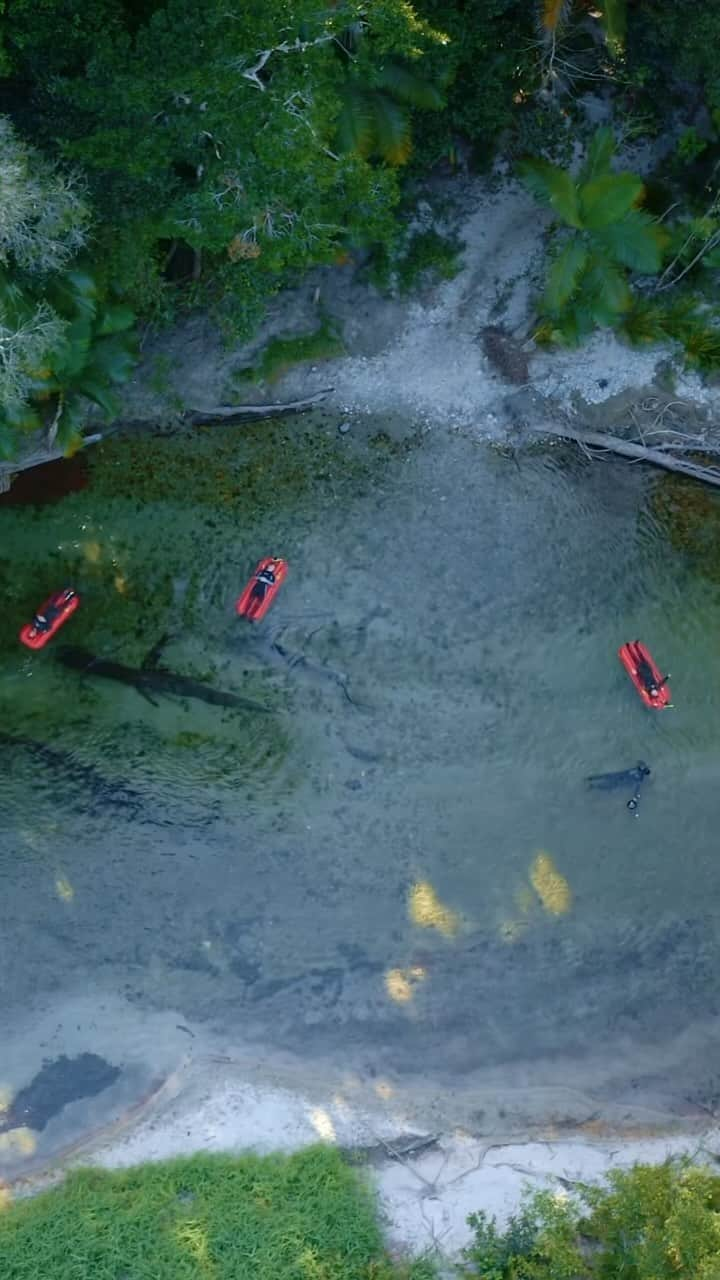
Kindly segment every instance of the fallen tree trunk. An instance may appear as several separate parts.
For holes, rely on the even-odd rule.
[[[543,426],[531,426],[530,429],[536,434],[552,435],[571,440],[589,449],[596,449],[614,453],[635,461],[644,461],[672,472],[682,474],[720,488],[720,468],[696,463],[682,457],[678,457],[661,450],[602,433],[580,430],[556,424]]]
[[[332,388],[327,388],[302,400],[273,404],[229,406],[218,406],[205,409],[201,408],[191,409],[182,415],[182,420],[191,424],[198,424],[216,421],[232,422],[245,419],[258,420],[283,414],[306,411],[318,404],[327,397]]]

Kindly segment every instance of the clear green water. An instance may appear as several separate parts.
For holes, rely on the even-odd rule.
[[[338,438],[332,427],[298,422],[242,434],[233,429],[166,441],[117,441],[94,456],[90,486],[53,505],[3,509],[2,730],[25,744],[2,742],[0,956],[5,1023],[42,996],[97,990],[275,1047],[342,1054],[396,1071],[454,1078],[509,1063],[531,1080],[536,1062],[601,1057],[620,1092],[638,1077],[637,1058],[654,1045],[654,1083],[681,1096],[706,1087],[711,1070],[677,1063],[677,1037],[702,1025],[711,1045],[717,1011],[718,748],[720,744],[720,592],[672,548],[649,512],[655,477],[621,464],[588,465],[564,455],[506,459],[467,438],[430,434],[410,448]],[[17,627],[47,590],[73,580],[84,602],[61,639],[135,666],[166,632],[165,666],[263,702],[274,713],[263,717],[172,698],[152,707],[132,689],[65,671],[48,651],[30,656],[14,640]],[[673,677],[674,711],[646,713],[614,655],[620,642],[642,636]],[[265,551],[288,556],[291,573],[265,624],[252,630],[233,617],[233,602],[255,561]],[[637,821],[627,813],[624,793],[587,793],[584,775],[631,766],[640,757],[653,767]],[[274,641],[306,662],[291,665],[271,647]]]

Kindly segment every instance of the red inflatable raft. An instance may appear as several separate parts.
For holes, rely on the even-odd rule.
[[[662,709],[671,705],[671,694],[667,677],[663,675],[648,650],[640,641],[636,640],[625,644],[618,650],[618,655],[645,705],[651,708]]]
[[[24,625],[19,632],[19,640],[28,647],[36,650],[45,646],[52,637],[64,624],[80,605],[80,598],[74,590],[68,587],[50,596],[39,609],[31,622]]]
[[[285,560],[273,557],[266,557],[259,562],[252,577],[236,603],[237,615],[244,616],[253,621],[259,621],[265,616],[287,574],[288,566]]]

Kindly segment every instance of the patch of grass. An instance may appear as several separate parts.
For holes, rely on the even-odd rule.
[[[458,259],[463,246],[459,239],[442,235],[434,229],[413,232],[391,255],[385,247],[378,251],[370,270],[370,278],[379,288],[394,290],[401,294],[406,294],[419,285],[439,280],[449,280],[454,278],[460,270]]]
[[[7,1280],[247,1280],[431,1280],[436,1273],[427,1262],[398,1267],[384,1250],[369,1191],[360,1174],[346,1165],[335,1148],[315,1147],[289,1157],[201,1155],[109,1173],[98,1169],[76,1170],[60,1187],[10,1207],[0,1214],[0,1274]]]
[[[271,384],[276,381],[290,368],[297,364],[312,360],[323,360],[344,354],[344,345],[328,321],[324,318],[319,327],[309,334],[272,339],[262,353],[259,362],[255,366],[237,371],[235,377],[238,382],[257,384],[262,383]]]

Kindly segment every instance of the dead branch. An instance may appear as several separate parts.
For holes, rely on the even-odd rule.
[[[257,420],[289,413],[306,411],[325,399],[333,388],[327,388],[302,400],[272,404],[229,406],[218,406],[207,408],[194,408],[181,415],[182,420],[192,425],[216,421],[242,421],[242,419]]]
[[[571,440],[587,449],[596,449],[617,454],[633,461],[644,461],[675,473],[682,474],[720,488],[720,468],[699,464],[658,449],[602,433],[580,430],[562,425],[548,424],[541,426],[533,426],[529,429],[538,434],[552,435]]]
[[[269,49],[264,50],[258,55],[254,64],[246,69],[238,68],[242,77],[247,79],[264,93],[267,85],[261,80],[260,74],[273,54],[280,53],[303,52],[312,47],[324,44],[336,40],[335,33],[329,33],[308,41],[301,41],[298,36],[293,42],[285,41]]]

